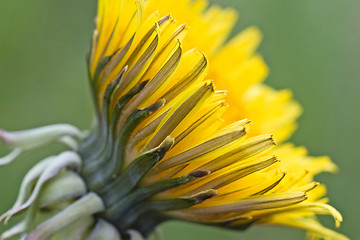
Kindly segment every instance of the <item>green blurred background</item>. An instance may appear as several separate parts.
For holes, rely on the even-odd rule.
[[[345,220],[339,231],[344,233],[354,239],[360,239],[359,215],[360,211],[359,173],[360,167],[359,150],[360,90],[360,0],[301,0],[296,1],[276,0],[214,0],[210,2],[236,8],[241,16],[234,32],[238,32],[246,26],[257,25],[263,32],[265,37],[260,50],[272,70],[267,82],[277,88],[289,88],[293,90],[295,98],[304,106],[304,114],[299,121],[300,128],[292,139],[297,145],[306,145],[311,155],[329,155],[340,167],[340,171],[337,175],[321,174],[317,179],[327,184],[331,203],[341,211]],[[58,1],[40,0],[24,1],[1,1],[0,10],[0,127],[9,130],[17,130],[60,122],[70,123],[85,129],[90,125],[92,112],[86,74],[85,57],[89,47],[96,7],[95,0],[66,0]],[[245,232],[236,232],[175,222],[165,224],[163,228],[166,239],[173,240],[252,239],[267,240],[304,239],[304,232],[284,228],[254,227]],[[48,146],[39,150],[26,154],[13,164],[0,169],[0,212],[4,212],[15,199],[22,178],[31,165],[38,160],[57,150],[62,150],[57,146]],[[8,152],[4,147],[0,146],[0,156]],[[325,224],[332,226],[332,220],[322,218]],[[0,227],[0,233],[5,228]]]

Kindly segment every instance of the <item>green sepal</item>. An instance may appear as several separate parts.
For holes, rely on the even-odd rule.
[[[127,70],[127,66],[125,66],[117,77],[113,82],[109,83],[105,91],[103,98],[103,102],[102,111],[99,117],[95,133],[89,137],[89,140],[86,140],[85,145],[81,146],[80,151],[85,159],[87,159],[86,156],[91,156],[88,159],[99,159],[98,155],[102,154],[106,146],[109,133],[109,114],[110,110],[109,108],[113,94],[113,93]],[[87,141],[92,142],[87,144]]]
[[[135,110],[129,117],[122,128],[121,129],[117,139],[116,145],[114,146],[117,146],[117,154],[113,157],[113,161],[117,163],[113,169],[113,174],[117,174],[120,172],[122,163],[124,158],[126,146],[131,134],[136,127],[145,119],[153,113],[163,106],[164,106],[165,102],[162,98],[156,102],[148,107],[139,110]]]
[[[107,109],[108,110],[109,105],[113,97],[114,93],[116,89],[123,77],[128,68],[127,64],[121,71],[118,75],[114,81],[108,84],[103,97],[103,110]]]
[[[170,150],[174,143],[174,139],[168,136],[159,146],[138,156],[136,159],[134,159],[124,172],[111,183],[99,191],[104,200],[106,205],[110,206],[119,201],[134,188],[148,171],[160,160],[164,157],[166,153]]]
[[[156,194],[164,191],[178,186],[189,182],[201,177],[206,176],[211,172],[199,170],[191,173],[185,176],[180,177],[176,178],[159,181],[143,186],[138,188],[132,192],[125,198],[117,202],[113,205],[107,208],[106,215],[109,219],[118,218],[131,208],[133,206],[155,195]]]
[[[137,85],[133,88],[127,93],[119,99],[112,114],[112,117],[110,121],[110,126],[108,126],[107,113],[106,114],[106,120],[103,115],[103,122],[107,122],[100,128],[106,128],[106,132],[102,131],[102,135],[98,137],[97,141],[94,142],[94,144],[90,145],[92,148],[81,149],[81,152],[84,158],[84,162],[83,175],[89,175],[98,170],[99,166],[104,164],[104,160],[109,158],[113,150],[113,137],[116,133],[115,132],[116,128],[116,124],[120,114],[123,109],[130,100],[143,89],[147,82],[146,81]],[[121,82],[120,81],[122,74],[120,74],[118,78],[117,82]],[[111,87],[109,87],[109,92],[111,92]],[[100,147],[97,146],[100,145]]]
[[[140,83],[134,87],[127,93],[123,96],[122,96],[116,105],[114,110],[112,114],[112,118],[110,123],[112,126],[116,126],[116,124],[120,116],[121,112],[124,108],[127,103],[137,94],[143,89],[148,82],[148,80],[147,80]],[[116,130],[116,127],[115,129],[112,130]]]
[[[143,215],[152,212],[155,214],[160,214],[167,211],[172,211],[184,209],[189,208],[202,202],[217,195],[217,191],[213,189],[211,189],[198,193],[189,197],[181,197],[170,199],[157,200],[149,201],[143,203],[139,205],[135,208],[133,208],[120,218],[116,219],[120,226],[127,228],[136,223],[137,219],[141,219]]]
[[[112,55],[106,56],[101,60],[99,62],[96,68],[95,73],[93,77],[96,88],[99,86],[97,86],[100,74],[104,69],[106,66],[118,52],[120,50],[116,50]]]
[[[126,145],[133,131],[138,125],[139,123],[150,115],[164,105],[164,100],[159,100],[145,109],[135,110],[133,114],[129,117],[125,123],[116,139],[114,144],[115,148],[109,160],[103,163],[100,168],[96,169],[92,177],[88,179],[88,185],[90,189],[96,191],[104,185],[115,176],[120,172],[122,165],[125,153]]]
[[[90,71],[90,62],[88,62],[88,74],[90,81],[90,85],[92,93],[92,97],[95,107],[97,126],[95,128],[94,134],[84,142],[82,147],[84,151],[82,152],[88,152],[85,150],[91,150],[93,147],[94,142],[98,141],[98,136],[100,133],[99,125],[101,121],[101,115],[98,104],[98,86],[99,82],[98,76],[101,71],[104,70],[104,74],[105,74],[111,70],[113,70],[113,65],[117,65],[118,62],[125,56],[133,42],[134,36],[133,36],[125,46],[121,50],[119,54],[117,50],[112,56],[110,56],[112,60],[111,64],[107,64],[109,59],[104,62],[103,61],[104,66],[100,66],[101,64],[98,65],[100,72],[98,73],[93,77]],[[116,81],[119,77],[119,75],[116,79]]]

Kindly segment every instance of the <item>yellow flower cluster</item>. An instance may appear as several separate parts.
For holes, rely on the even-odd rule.
[[[25,240],[54,239],[76,239],[99,240],[141,239],[148,237],[160,223],[170,219],[178,219],[226,228],[243,230],[254,224],[276,224],[305,229],[311,239],[346,240],[345,236],[321,225],[316,216],[320,214],[332,215],[338,227],[342,219],[340,213],[328,204],[325,186],[314,181],[314,176],[322,171],[334,172],[337,168],[328,157],[309,157],[306,149],[286,142],[296,128],[296,119],[301,113],[301,106],[292,99],[291,91],[274,89],[263,83],[269,71],[263,59],[256,51],[261,39],[261,32],[253,26],[227,40],[237,17],[233,10],[208,5],[204,0],[98,0],[98,12],[88,62],[88,72],[96,113],[96,120],[90,132],[83,132],[68,124],[57,124],[19,132],[9,132],[0,129],[0,140],[14,150],[0,160],[0,165],[8,164],[24,152],[51,142],[62,142],[69,150],[40,161],[27,174],[22,183],[18,197],[12,208],[0,217],[0,221],[7,221],[13,216],[26,211],[24,219],[1,235],[2,240],[21,234]],[[42,218],[36,218],[45,211],[50,214]]]
[[[138,126],[127,146],[125,160],[127,166],[141,152],[157,147],[168,135],[174,139],[174,145],[160,162],[145,177],[141,184],[149,184],[160,180],[176,178],[197,171],[208,171],[208,175],[158,194],[153,199],[167,199],[182,196],[192,196],[197,193],[212,190],[211,198],[190,208],[166,212],[170,216],[207,224],[222,225],[232,228],[242,228],[253,223],[280,224],[306,229],[312,236],[333,239],[347,239],[341,235],[323,227],[315,218],[315,214],[329,214],[333,216],[337,224],[342,221],[341,215],[322,198],[325,193],[325,187],[313,181],[313,176],[322,171],[335,171],[336,167],[328,157],[308,157],[304,148],[282,143],[288,139],[296,128],[296,119],[301,113],[301,107],[292,98],[291,90],[276,91],[262,82],[269,72],[263,58],[255,51],[261,40],[261,34],[257,28],[251,26],[227,42],[231,30],[237,18],[234,10],[212,6],[208,7],[206,1],[175,0],[152,0],[144,1],[122,0],[99,0],[97,26],[94,33],[92,53],[89,62],[90,75],[95,83],[99,109],[103,105],[102,101],[107,85],[114,81],[122,68],[127,70],[115,91],[112,106],[131,89],[138,84],[146,81],[145,87],[122,112],[117,128],[124,126],[125,121],[136,108],[143,108],[153,104],[160,104],[161,108]],[[97,72],[101,63],[106,56],[111,56],[106,67]],[[270,132],[281,145],[274,147],[275,141]]]

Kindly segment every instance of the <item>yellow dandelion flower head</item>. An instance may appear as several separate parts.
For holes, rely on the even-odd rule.
[[[342,220],[341,214],[327,203],[325,186],[313,181],[314,175],[323,171],[333,172],[337,169],[328,157],[308,157],[305,149],[285,142],[296,128],[296,120],[302,109],[293,99],[290,90],[276,91],[262,82],[269,72],[263,59],[256,51],[262,37],[258,28],[250,27],[229,40],[230,32],[237,18],[234,10],[208,5],[206,1],[175,0],[98,0],[98,9],[88,62],[88,75],[96,110],[94,126],[87,134],[70,125],[60,124],[19,132],[0,131],[0,138],[14,150],[0,161],[1,165],[10,162],[23,152],[55,140],[66,144],[71,150],[39,162],[25,177],[17,203],[0,218],[7,221],[11,216],[27,210],[27,217],[21,225],[2,234],[3,239],[22,233],[26,234],[26,239],[47,239],[54,236],[86,236],[90,239],[111,239],[148,237],[157,225],[169,219],[179,219],[209,225],[242,230],[254,224],[278,224],[305,229],[313,238],[346,239],[346,237],[322,226],[316,218],[317,214],[333,215],[337,226]],[[32,220],[37,212],[45,209],[55,213],[32,229]],[[281,144],[276,146],[275,138]]]

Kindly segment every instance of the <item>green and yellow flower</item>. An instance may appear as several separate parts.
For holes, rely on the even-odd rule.
[[[95,105],[95,125],[88,133],[66,124],[60,124],[18,132],[0,131],[0,139],[14,150],[7,156],[0,159],[0,164],[5,165],[24,152],[50,142],[60,142],[69,147],[68,151],[41,161],[32,168],[25,177],[15,204],[0,220],[8,221],[12,216],[26,211],[25,219],[1,235],[2,240],[18,235],[27,240],[44,239],[130,239],[147,238],[159,224],[172,218],[226,228],[243,230],[254,224],[277,224],[305,229],[313,239],[347,239],[346,237],[322,226],[316,218],[317,213],[334,216],[337,227],[342,220],[341,214],[327,203],[325,186],[313,181],[314,175],[324,171],[334,172],[337,168],[328,157],[308,157],[305,149],[285,142],[296,128],[296,120],[302,109],[293,99],[289,90],[276,91],[263,83],[269,69],[256,51],[261,39],[261,33],[253,26],[227,41],[237,15],[232,9],[222,9],[216,5],[208,7],[206,1],[174,0],[99,0],[95,29],[88,61],[89,80]],[[280,144],[276,146],[275,137]]]

